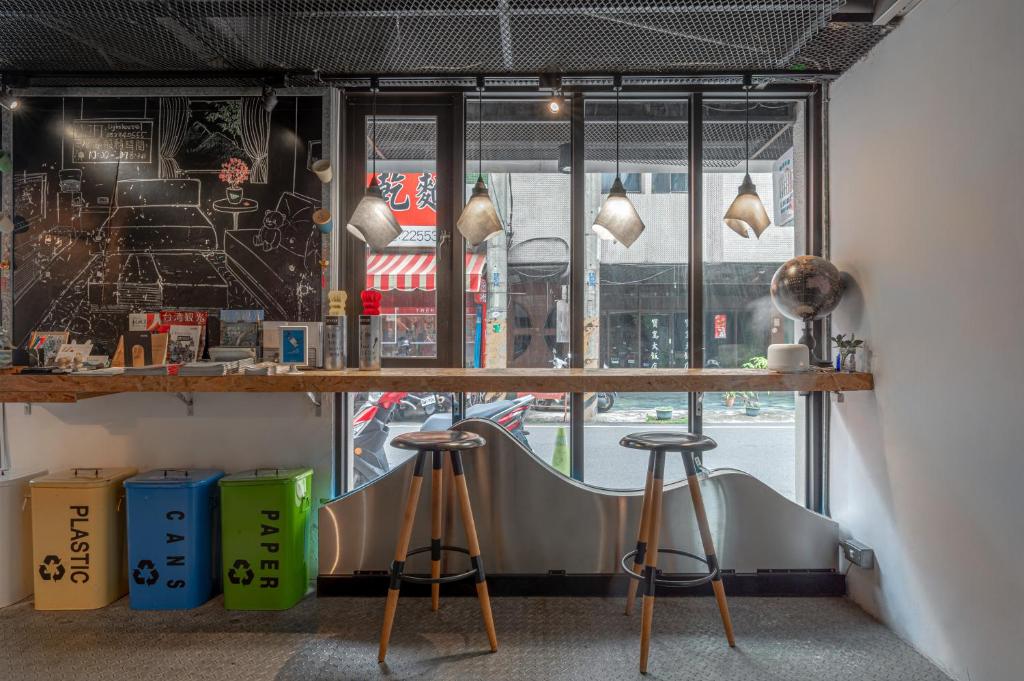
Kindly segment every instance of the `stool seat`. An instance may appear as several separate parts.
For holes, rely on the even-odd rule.
[[[486,445],[486,440],[481,436],[470,432],[446,430],[447,431],[414,431],[401,434],[392,439],[391,444],[394,447],[407,450],[424,451],[455,451],[478,448]]]
[[[620,440],[620,445],[624,447],[649,451],[653,450],[691,452],[701,452],[717,448],[717,443],[708,436],[680,431],[646,431],[628,434]]]

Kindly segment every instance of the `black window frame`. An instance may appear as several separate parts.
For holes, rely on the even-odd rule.
[[[671,89],[624,88],[620,96],[651,98],[675,97],[688,99],[689,159],[685,192],[689,194],[689,303],[687,309],[690,366],[703,366],[704,356],[703,222],[703,98],[742,100],[745,93],[737,86],[712,86]],[[828,226],[823,197],[827,182],[823,157],[823,87],[817,84],[767,85],[750,93],[750,99],[785,99],[802,101],[805,108],[804,144],[807,151],[805,177],[806,216],[804,240],[806,253],[828,257]],[[583,368],[583,297],[585,289],[584,242],[581,237],[589,227],[585,222],[583,206],[584,184],[584,98],[615,95],[606,87],[577,88],[565,94],[571,109],[571,223],[570,262],[571,366]],[[828,515],[828,397],[821,392],[804,394],[806,417],[804,422],[805,462],[805,508]],[[454,129],[445,137],[451,145],[451,166],[447,169],[453,188],[464,188],[467,174],[465,152],[466,103],[478,95],[471,89],[463,89],[458,113],[450,118]],[[585,464],[583,394],[572,394],[570,435],[571,477],[582,482]],[[465,317],[451,314],[453,327],[446,357],[451,366],[465,366]],[[461,282],[465,243],[456,229],[448,240],[450,250],[448,282]],[[691,392],[688,407],[692,432],[702,432],[702,394]],[[462,286],[442,293],[439,288],[438,297],[445,296],[449,311],[461,310]],[[414,92],[394,96],[412,104],[453,94]],[[828,320],[815,322],[812,330],[819,346],[827,348]],[[345,442],[336,442],[336,470],[345,470],[346,457],[352,456]],[[343,231],[335,257],[351,254],[353,246]],[[524,85],[520,95],[530,99],[547,96]],[[464,396],[457,395],[453,415],[457,420],[462,414]],[[353,206],[351,196],[341,202],[346,216]],[[497,97],[515,96],[515,88],[505,88]],[[338,116],[344,137],[346,115]],[[348,419],[348,410],[339,410],[338,418]],[[348,421],[335,431],[345,432]]]

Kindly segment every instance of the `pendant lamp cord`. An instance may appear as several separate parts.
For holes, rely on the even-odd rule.
[[[615,146],[616,152],[615,156],[616,162],[616,178],[620,177],[619,165],[620,143],[620,133],[619,128],[620,124],[619,113],[619,97],[620,87],[615,87]]]
[[[374,82],[372,89],[372,135],[372,166],[373,180],[376,181],[376,157],[377,153],[376,142],[376,107],[377,87]]]
[[[749,86],[745,85],[745,164],[745,174],[749,176],[749,132]]]
[[[482,122],[483,118],[482,99],[483,88],[481,85],[478,89],[478,180],[482,180]]]

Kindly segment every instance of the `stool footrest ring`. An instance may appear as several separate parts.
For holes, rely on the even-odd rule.
[[[653,580],[656,585],[672,588],[686,588],[699,586],[715,580],[720,575],[720,568],[716,567],[707,574],[696,578],[678,578],[658,577]],[[708,561],[706,557],[680,550],[667,548],[659,548],[657,552],[688,557],[708,566]],[[623,556],[620,562],[622,568],[631,578],[642,581],[646,579],[642,574],[636,572],[627,566],[627,562],[636,555],[638,551],[634,550]]]
[[[459,581],[470,578],[477,574],[477,569],[473,568],[465,572],[436,578],[413,576],[402,574],[398,576],[398,580],[422,584],[444,584]],[[457,552],[469,555],[468,549],[462,547],[443,545],[440,550]],[[413,549],[407,552],[407,557],[418,554],[430,552],[431,546],[426,546]],[[392,563],[392,572],[394,569],[394,563]]]

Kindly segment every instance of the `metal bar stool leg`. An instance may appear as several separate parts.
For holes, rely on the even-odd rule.
[[[468,548],[472,567],[476,569],[476,588],[481,610],[482,616],[492,652],[497,651],[497,640],[484,569],[479,544],[460,452],[456,450],[450,452],[453,471],[453,478],[461,509],[462,519],[466,534]]]
[[[647,674],[655,594],[655,589],[662,505],[662,498],[665,454],[663,450],[653,451],[655,461],[653,473],[647,552],[645,560],[644,575],[645,589],[643,593],[642,608],[640,666],[641,673]]]
[[[644,565],[647,546],[650,518],[651,500],[653,484],[653,475],[655,464],[655,454],[653,450],[650,454],[643,498],[640,525],[636,547],[636,554],[634,560],[634,571],[639,573]],[[629,579],[625,611],[626,616],[631,615],[634,607],[638,583],[636,579]]]
[[[683,461],[696,518],[709,570],[714,572],[718,567],[714,545],[704,505],[695,463],[693,452],[683,452]],[[735,642],[732,624],[721,575],[717,573],[711,583],[720,613],[728,643],[730,647],[735,647]]]
[[[378,662],[383,663],[385,659],[397,607],[401,583],[401,578],[407,554],[423,479],[423,470],[426,458],[426,452],[418,452],[414,472],[408,495],[393,564],[391,570],[391,575],[379,645]]]
[[[442,519],[443,504],[442,489],[443,463],[443,453],[435,450],[432,454],[433,458],[431,504],[431,577],[436,580],[441,574]],[[432,583],[431,588],[431,609],[436,612],[439,608],[440,583]]]

